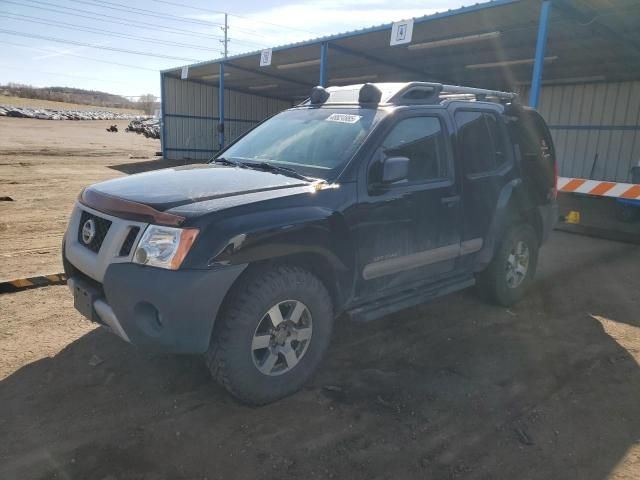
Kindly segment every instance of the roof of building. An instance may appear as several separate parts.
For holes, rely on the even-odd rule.
[[[542,0],[496,0],[414,19],[413,35],[410,43],[390,46],[391,23],[272,48],[272,65],[260,67],[260,51],[189,65],[187,80],[217,85],[219,80],[219,63],[225,63],[225,88],[266,96],[296,101],[307,97],[311,88],[319,83],[321,43],[328,42],[327,67],[327,85],[341,85],[369,82],[429,81],[508,90],[530,82]],[[549,21],[548,36],[544,67],[544,80],[553,83],[574,83],[636,79],[640,78],[640,3],[636,0],[553,0]],[[181,67],[163,71],[164,75],[180,78]]]

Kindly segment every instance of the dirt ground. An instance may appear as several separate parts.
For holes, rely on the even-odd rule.
[[[339,320],[327,359],[315,379],[300,393],[263,408],[243,408],[212,382],[200,358],[151,354],[128,345],[103,328],[97,328],[75,312],[67,287],[59,286],[0,295],[0,479],[210,479],[546,479],[640,479],[640,247],[556,231],[542,252],[537,279],[528,297],[512,310],[486,305],[470,289],[365,325]],[[129,159],[129,154],[152,158],[159,142],[128,133],[104,133],[107,122],[54,122],[0,118],[0,196],[12,196],[15,202],[0,202],[0,278],[59,271],[59,245],[72,203],[82,187],[93,181],[164,165],[160,160]]]
[[[640,250],[638,246],[556,232],[543,250],[538,278],[527,300],[510,310],[481,303],[471,289],[366,325],[340,321],[327,360],[314,381],[300,393],[264,408],[240,407],[212,381],[199,358],[151,355],[128,345],[101,327],[96,329],[74,312],[67,287],[51,287],[0,296],[0,479],[269,479],[274,478],[406,479],[640,479]]]
[[[97,181],[165,165],[162,161],[152,160],[160,147],[159,141],[125,131],[128,121],[54,121],[0,117],[0,197],[10,196],[14,201],[0,201],[0,281],[61,272],[60,247],[63,234],[74,202],[83,187]],[[118,124],[119,133],[110,133],[105,130],[110,124]]]

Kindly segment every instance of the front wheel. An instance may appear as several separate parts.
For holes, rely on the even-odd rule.
[[[478,286],[484,295],[502,306],[510,306],[516,303],[523,297],[535,274],[537,263],[539,246],[537,237],[532,227],[526,224],[517,224],[509,228],[499,245],[492,261],[485,271],[480,274],[478,280]]]
[[[299,267],[282,265],[253,274],[236,286],[216,323],[210,347],[207,353],[207,363],[213,376],[234,396],[243,403],[254,405],[266,404],[295,392],[309,379],[317,368],[329,344],[333,321],[332,302],[325,286],[315,275]]]

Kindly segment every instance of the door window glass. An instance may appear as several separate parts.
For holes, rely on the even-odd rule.
[[[506,162],[506,155],[504,139],[496,116],[490,113],[471,111],[456,111],[455,118],[459,132],[459,141],[461,148],[462,157],[467,173],[474,174],[489,172],[498,168]]]
[[[418,183],[435,179],[446,178],[448,174],[445,139],[440,119],[436,117],[413,117],[399,121],[386,137],[382,144],[383,158],[398,157],[407,157],[409,161],[408,183]]]

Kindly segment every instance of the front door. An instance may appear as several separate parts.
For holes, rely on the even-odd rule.
[[[376,152],[366,166],[362,179],[356,237],[358,244],[358,277],[356,295],[359,300],[374,298],[417,284],[436,280],[448,274],[454,269],[460,250],[460,218],[462,201],[454,179],[452,154],[444,116],[434,114],[417,116],[413,113],[400,117],[388,128]],[[386,185],[381,183],[384,159],[403,156],[410,160],[407,178]]]

